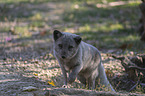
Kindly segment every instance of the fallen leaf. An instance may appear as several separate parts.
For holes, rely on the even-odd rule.
[[[122,44],[119,48],[123,50],[125,50],[126,49],[128,45],[126,44]]]
[[[133,47],[133,44],[127,44],[129,45],[126,47],[131,48]]]
[[[109,75],[109,74],[113,73],[109,70],[105,70],[107,71],[105,73]]]
[[[119,48],[123,50],[127,49],[128,47],[129,49],[133,47],[133,44],[122,44]]]
[[[45,30],[44,30],[40,32],[41,37],[42,36],[46,35],[47,31]]]
[[[38,64],[40,62],[37,61],[33,62]]]
[[[54,84],[54,81],[48,81],[47,83],[53,86],[57,86]]]
[[[33,74],[36,76],[38,76],[38,74],[36,73]]]

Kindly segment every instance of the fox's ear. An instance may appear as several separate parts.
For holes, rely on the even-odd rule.
[[[53,37],[55,41],[63,35],[60,31],[56,30],[54,30],[53,35]]]
[[[76,36],[74,39],[77,44],[81,44],[80,43],[82,39],[80,36]]]

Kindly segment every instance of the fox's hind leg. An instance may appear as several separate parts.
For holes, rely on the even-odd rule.
[[[96,85],[96,81],[95,83],[97,76],[98,78],[98,69],[97,69],[93,71],[93,74],[92,72],[90,76],[87,80],[87,81],[89,89],[95,89]]]
[[[90,79],[89,77],[87,81],[88,83],[88,88],[91,89],[95,89],[95,79],[92,79],[90,76]]]
[[[80,82],[86,85],[86,78],[82,75],[78,75],[77,78]]]

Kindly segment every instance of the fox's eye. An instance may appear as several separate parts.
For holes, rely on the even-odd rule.
[[[70,50],[75,47],[72,46],[69,46],[68,49]]]
[[[58,44],[59,48],[62,49],[62,44]]]

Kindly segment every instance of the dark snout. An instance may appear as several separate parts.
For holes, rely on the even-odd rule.
[[[62,60],[63,59],[67,58],[65,56],[61,56]]]

